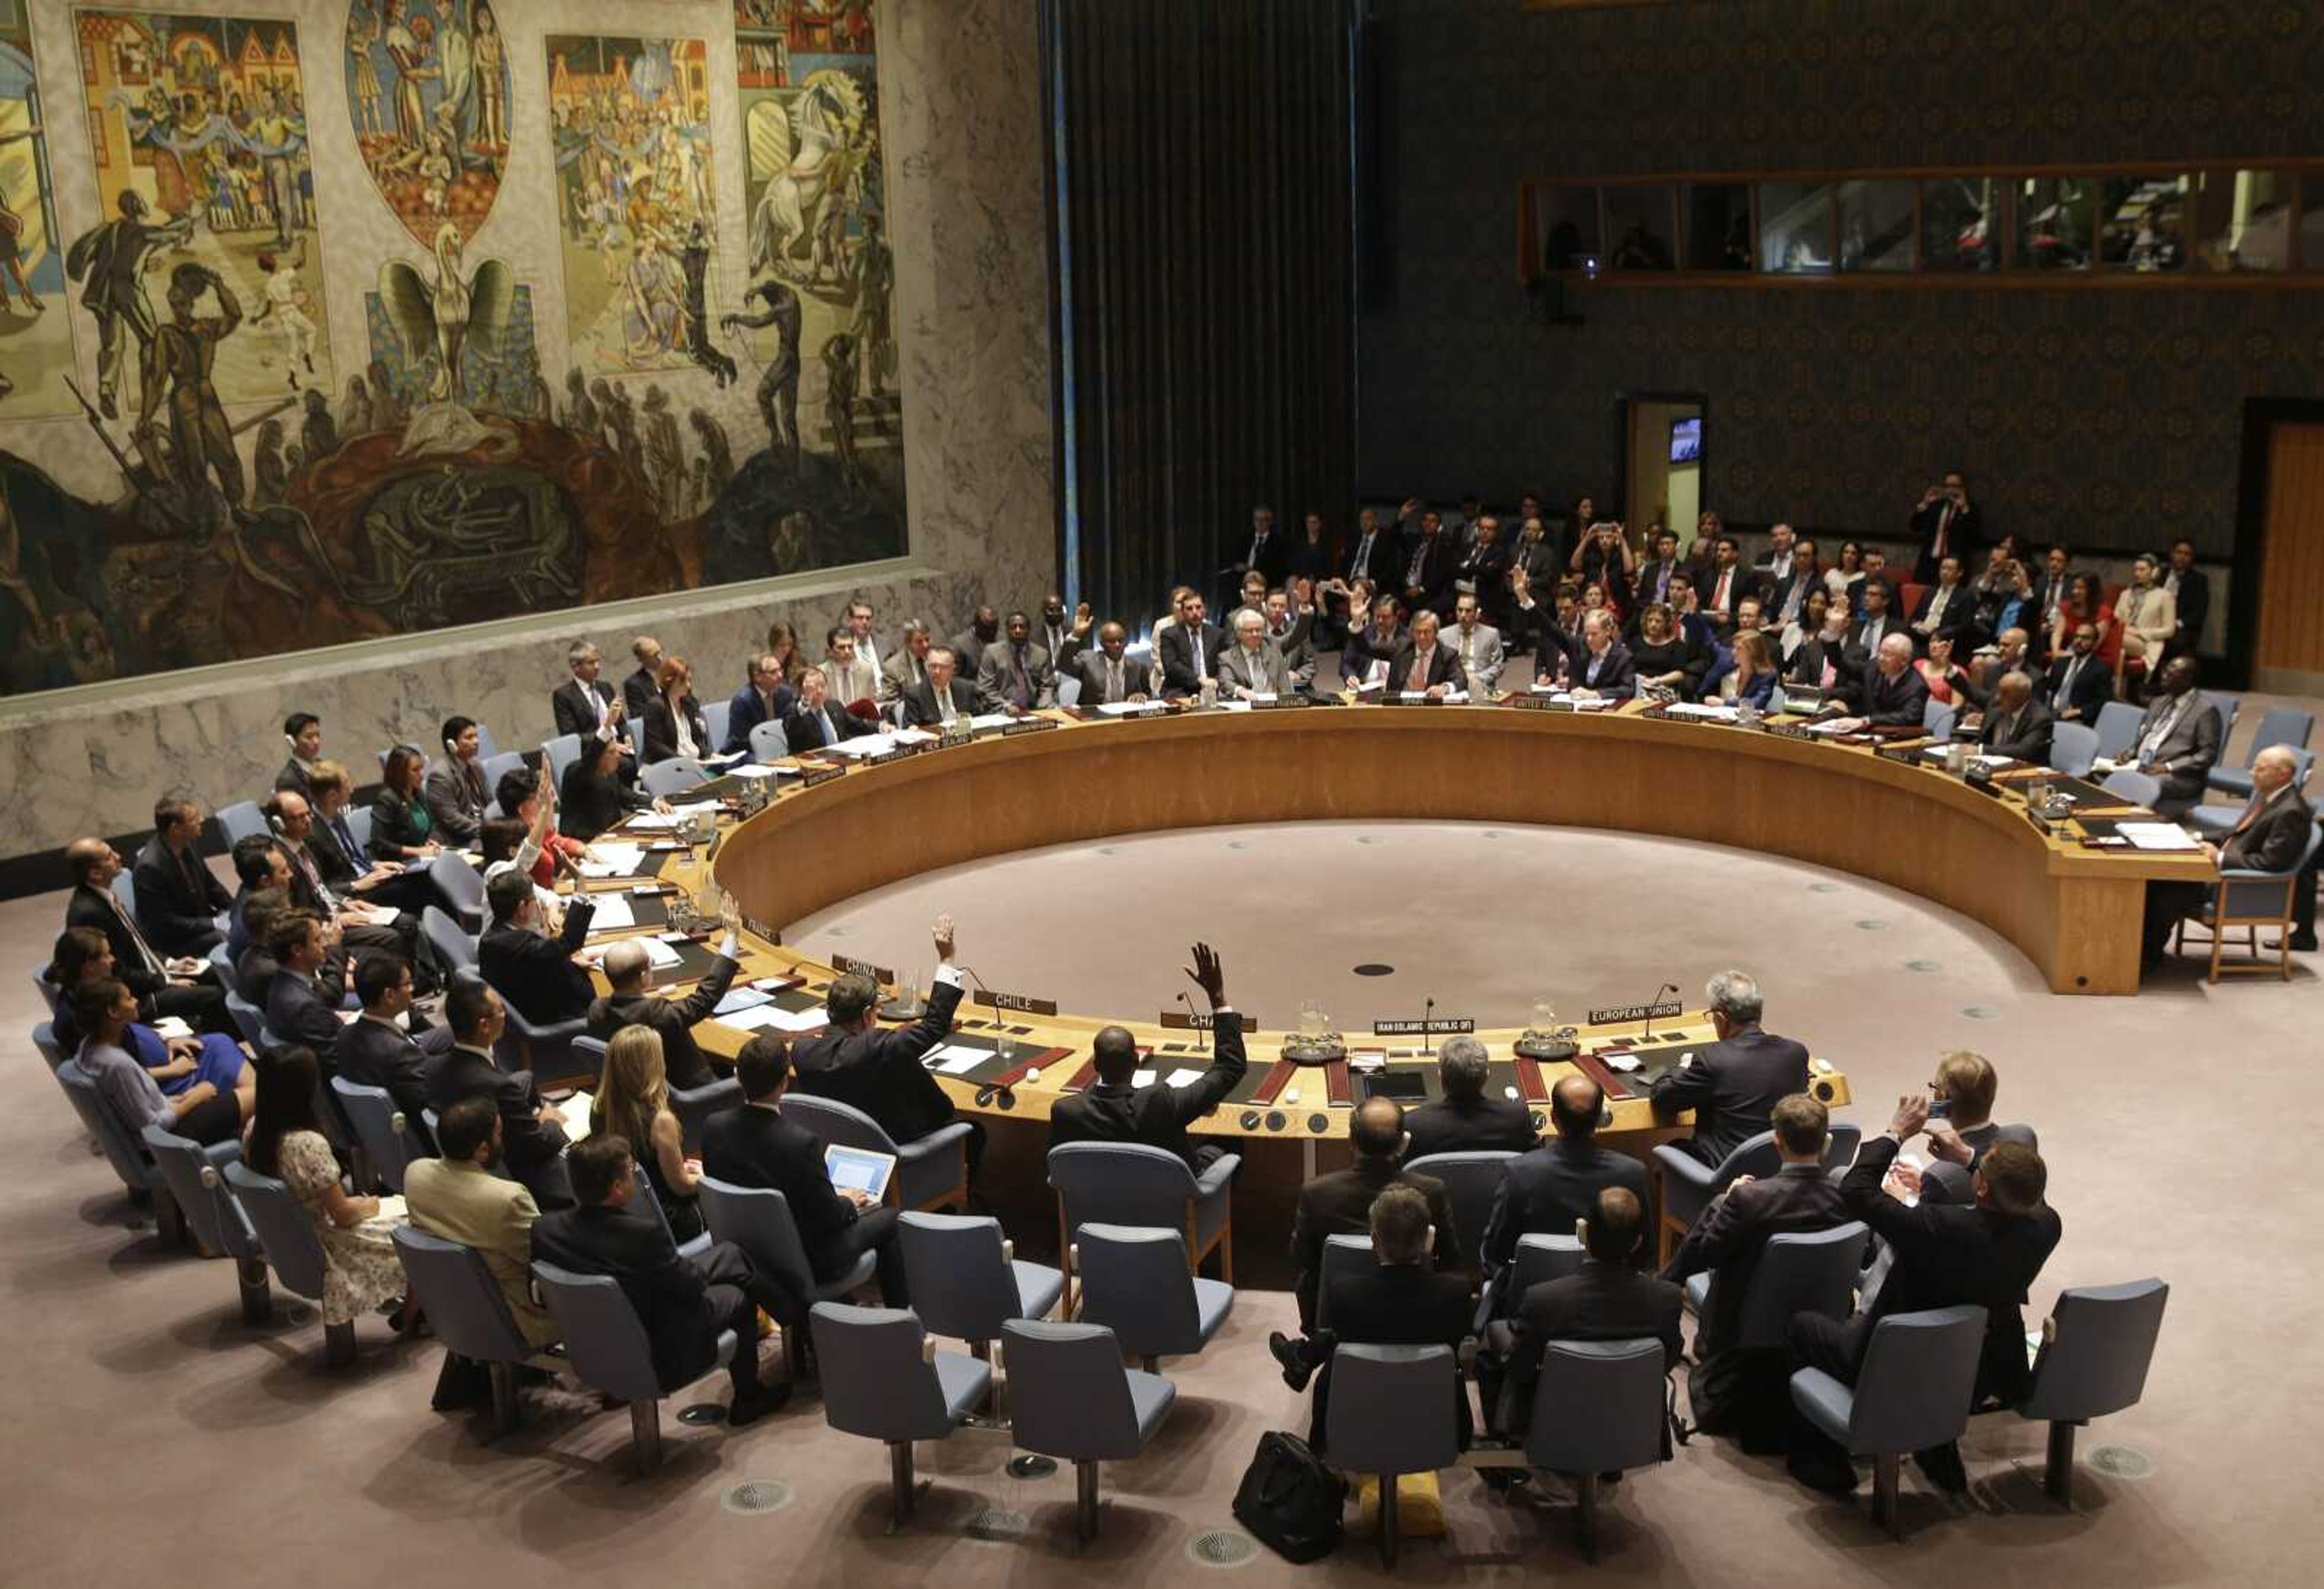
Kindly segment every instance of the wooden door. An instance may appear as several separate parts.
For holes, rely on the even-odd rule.
[[[2281,424],[2272,428],[2258,596],[2258,620],[2253,658],[2255,682],[2263,688],[2307,692],[2324,689],[2324,424]]]

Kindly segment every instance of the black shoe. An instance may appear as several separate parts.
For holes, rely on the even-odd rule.
[[[1948,1443],[1914,1452],[1914,1459],[1924,1476],[1940,1490],[1955,1494],[1965,1493],[1969,1486],[1967,1475],[1956,1442]]]
[[[2319,943],[2314,933],[2305,934],[2296,934],[2290,940],[2289,948],[2292,952],[2316,952]],[[2282,947],[2281,941],[2269,943],[2266,947],[2269,951],[2280,952]]]
[[[1791,1475],[1812,1489],[1833,1495],[1852,1495],[1858,1485],[1858,1478],[1853,1464],[1836,1453],[1805,1454],[1795,1450],[1787,1456],[1786,1467]]]
[[[787,1405],[792,1395],[792,1385],[786,1380],[772,1387],[761,1386],[754,1395],[735,1397],[730,1402],[726,1420],[729,1427],[745,1427],[780,1410]]]
[[[1283,1382],[1295,1392],[1305,1392],[1314,1372],[1314,1365],[1308,1362],[1302,1349],[1302,1343],[1295,1340],[1279,1331],[1270,1331],[1268,1339],[1268,1350],[1281,1366]]]

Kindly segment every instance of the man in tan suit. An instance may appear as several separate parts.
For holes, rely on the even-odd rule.
[[[405,1197],[411,1219],[423,1232],[476,1249],[502,1289],[516,1324],[528,1344],[538,1348],[558,1340],[558,1328],[543,1306],[534,1300],[530,1286],[531,1229],[540,1214],[532,1195],[521,1183],[492,1173],[500,1155],[503,1134],[495,1098],[479,1094],[454,1103],[439,1118],[437,1134],[442,1158],[415,1161],[406,1169]]]

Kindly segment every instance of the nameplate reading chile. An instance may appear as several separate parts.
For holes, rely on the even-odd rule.
[[[1473,1017],[1431,1016],[1425,1019],[1379,1019],[1372,1022],[1372,1034],[1379,1037],[1425,1035],[1453,1035],[1474,1033],[1476,1023]]]
[[[1587,1017],[1588,1024],[1598,1024],[1664,1018],[1683,1014],[1683,1005],[1675,1000],[1649,1005],[1636,1005],[1589,1010]]]
[[[972,1003],[997,1009],[1014,1011],[1043,1016],[1054,1016],[1059,1012],[1056,1000],[979,988],[971,994]]]

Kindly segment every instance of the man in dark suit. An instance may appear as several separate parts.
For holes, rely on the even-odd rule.
[[[1762,1031],[1763,999],[1755,979],[1738,970],[1727,970],[1711,977],[1706,991],[1717,1042],[1655,1079],[1649,1096],[1654,1114],[1665,1121],[1690,1108],[1695,1112],[1692,1135],[1675,1145],[1714,1167],[1745,1141],[1763,1130],[1775,1105],[1786,1096],[1807,1089],[1809,1056],[1804,1045]]]
[[[1923,589],[1907,621],[1919,647],[1924,649],[1930,638],[1956,633],[1974,622],[1975,595],[1963,580],[1964,565],[1958,557],[1949,555],[1940,561],[1935,581]]]
[[[1864,613],[1849,629],[1844,650],[1848,669],[1859,675],[1868,672],[1875,663],[1881,642],[1891,635],[1903,635],[1911,639],[1910,629],[1892,609],[1895,592],[1885,582],[1876,581],[1867,586],[1863,595]]]
[[[2255,756],[2252,766],[2254,792],[2233,828],[2219,841],[2205,843],[2205,851],[2221,868],[2283,873],[2300,863],[2315,814],[2296,786],[2297,763],[2292,748],[2279,745],[2264,749]],[[2150,968],[2160,960],[2174,923],[2201,907],[2212,886],[2200,883],[2153,882],[2147,885],[2142,962]],[[2187,660],[2181,657],[2166,666],[2166,675]]]
[[[883,1304],[897,1309],[910,1305],[898,1234],[899,1213],[857,1189],[839,1190],[830,1181],[822,1143],[806,1128],[784,1117],[779,1107],[792,1074],[789,1050],[780,1036],[764,1032],[748,1041],[735,1060],[735,1073],[746,1101],[742,1107],[715,1113],[704,1125],[701,1153],[704,1173],[715,1180],[748,1189],[782,1191],[816,1282],[828,1282],[849,1272],[864,1252],[874,1252]],[[807,1301],[802,1297],[797,1306],[803,1318]]]
[[[1434,611],[1424,608],[1414,612],[1407,638],[1398,648],[1390,663],[1384,689],[1390,701],[1402,693],[1423,693],[1440,699],[1450,693],[1465,692],[1468,682],[1454,648],[1440,643],[1440,621]]]
[[[2084,621],[2074,629],[2068,651],[2052,659],[2043,687],[2043,695],[2055,720],[2094,726],[2103,706],[2114,695],[2113,674],[2096,655],[2099,637],[2094,625]]]
[[[1410,1188],[1391,1186],[1378,1194],[1366,1212],[1375,1263],[1370,1268],[1334,1280],[1329,1293],[1330,1327],[1314,1342],[1323,1358],[1314,1389],[1310,1446],[1321,1453],[1325,1447],[1332,1371],[1329,1354],[1338,1345],[1443,1346],[1456,1352],[1471,1329],[1468,1287],[1462,1276],[1438,1271],[1429,1263],[1433,1233],[1427,1199]],[[1459,1443],[1465,1449],[1473,1433],[1467,1392],[1456,1375],[1450,1374]]]
[[[1247,542],[1239,544],[1230,539],[1227,548],[1234,559],[1224,571],[1224,589],[1234,590],[1246,572],[1258,572],[1269,588],[1281,583],[1288,568],[1293,548],[1286,536],[1277,532],[1275,511],[1264,502],[1254,507],[1251,515],[1251,529]]]
[[[988,604],[978,608],[973,617],[970,627],[953,638],[949,645],[958,659],[961,670],[967,676],[973,679],[980,669],[984,649],[999,638],[1001,621],[997,610]]]
[[[1847,688],[1847,701],[1860,727],[1920,727],[1923,722],[1929,691],[1925,681],[1914,666],[1911,639],[1901,631],[1891,631],[1882,638],[1863,673]]]
[[[2018,620],[2032,638],[2035,656],[2046,655],[2071,578],[2070,549],[2054,542],[2044,549],[2042,569],[2030,577],[2028,593]]]
[[[799,678],[798,703],[784,721],[786,740],[790,753],[795,756],[835,746],[844,739],[877,732],[877,724],[850,712],[843,704],[829,700],[827,677],[819,666],[809,666]]]
[[[1333,572],[1344,585],[1351,587],[1359,582],[1369,582],[1376,592],[1389,588],[1397,572],[1397,537],[1393,529],[1381,528],[1377,509],[1365,508],[1360,512],[1357,528],[1351,543]],[[1361,624],[1363,614],[1347,614],[1348,623]]]
[[[1406,1116],[1406,1162],[1438,1153],[1460,1152],[1527,1152],[1538,1140],[1526,1107],[1520,1100],[1486,1096],[1489,1056],[1483,1043],[1472,1036],[1460,1035],[1447,1039],[1439,1046],[1438,1072],[1442,1100],[1415,1108]]]
[[[1033,641],[1029,615],[1013,611],[1007,618],[1002,639],[985,648],[976,679],[976,693],[981,710],[1018,714],[1055,706],[1056,669],[1048,650]]]
[[[1178,1156],[1199,1175],[1226,1151],[1216,1144],[1194,1145],[1186,1127],[1213,1110],[1246,1073],[1247,1062],[1240,1017],[1226,1002],[1220,960],[1206,943],[1193,945],[1194,966],[1186,974],[1201,987],[1210,1000],[1215,1052],[1213,1062],[1196,1081],[1178,1087],[1160,1079],[1141,1088],[1134,1084],[1141,1056],[1130,1032],[1115,1024],[1102,1029],[1092,1042],[1097,1081],[1086,1090],[1056,1102],[1051,1113],[1049,1147],[1081,1142],[1131,1143],[1161,1148]]]
[[[164,955],[199,958],[222,939],[213,917],[231,905],[231,896],[200,857],[198,845],[205,814],[197,802],[166,795],[154,807],[155,834],[141,851],[132,870],[139,925],[152,946]]]
[[[1669,580],[1683,566],[1678,556],[1678,537],[1667,528],[1655,530],[1649,548],[1650,559],[1641,565],[1631,592],[1633,611],[1652,603],[1669,602]]]
[[[2013,671],[2003,675],[1997,684],[1993,703],[1984,711],[1976,742],[1986,754],[2012,758],[2037,765],[2047,765],[2052,749],[2055,724],[2047,708],[2034,696],[2032,679],[2023,672]]]
[[[545,1026],[585,1016],[595,995],[589,975],[572,957],[583,946],[595,906],[586,896],[576,895],[567,907],[561,933],[553,939],[541,931],[535,889],[530,875],[512,869],[494,877],[485,888],[492,921],[481,939],[478,952],[478,973],[534,1025]]]
[[[1646,1208],[1634,1194],[1618,1187],[1600,1191],[1582,1230],[1586,1256],[1578,1272],[1532,1286],[1519,1300],[1512,1318],[1488,1326],[1487,1349],[1497,1363],[1494,1392],[1485,1403],[1497,1431],[1519,1440],[1529,1427],[1545,1344],[1554,1340],[1603,1341],[1655,1338],[1664,1346],[1665,1369],[1678,1362],[1683,1351],[1680,1329],[1683,1294],[1678,1286],[1638,1271],[1633,1261],[1645,1235]],[[1486,1374],[1480,1359],[1480,1394],[1485,1394]]]
[[[499,1069],[491,1051],[505,1028],[506,1014],[501,996],[481,981],[456,978],[444,1004],[444,1023],[450,1034],[449,1047],[426,1063],[422,1075],[427,1106],[440,1114],[462,1098],[483,1095],[493,1098],[503,1123],[505,1160],[511,1174],[530,1189],[540,1208],[569,1207],[574,1200],[563,1158],[567,1144],[560,1111],[540,1100],[530,1071],[508,1072]]]
[[[335,1011],[344,982],[327,986],[318,982],[325,961],[324,929],[318,918],[305,911],[290,910],[277,917],[268,933],[268,946],[279,967],[268,987],[264,1006],[266,1027],[281,1041],[311,1048],[326,1076],[332,1074],[332,1055],[343,1029]]]
[[[650,704],[662,694],[659,680],[659,671],[663,658],[663,649],[656,638],[641,635],[632,640],[632,657],[639,666],[622,681],[622,688],[624,713],[627,718],[641,722]]]
[[[787,1403],[792,1388],[787,1379],[769,1385],[760,1379],[756,1310],[797,1317],[792,1298],[770,1276],[761,1275],[738,1246],[719,1242],[694,1260],[678,1254],[665,1222],[631,1209],[637,1173],[630,1144],[611,1134],[591,1136],[570,1153],[573,1187],[579,1207],[542,1215],[530,1232],[532,1260],[578,1273],[615,1277],[646,1331],[657,1382],[667,1393],[701,1378],[715,1363],[718,1334],[732,1329],[739,1343],[728,1365],[733,1385],[727,1422],[737,1427],[757,1421]]]
[[[1701,612],[1722,641],[1732,633],[1738,607],[1745,597],[1755,594],[1759,585],[1750,571],[1741,565],[1738,544],[1732,536],[1720,535],[1715,543],[1714,565],[1704,572],[1697,584]]]
[[[1929,486],[1911,519],[1911,533],[1919,547],[1914,583],[1933,583],[1941,560],[1947,556],[1958,557],[1966,567],[1981,542],[1981,515],[1969,499],[1964,475],[1958,470],[1946,472],[1941,486]]]
[[[1217,677],[1217,658],[1228,641],[1222,629],[1207,621],[1205,602],[1198,593],[1187,596],[1180,610],[1179,621],[1161,632],[1156,643],[1165,697],[1181,699],[1199,693],[1202,679]]]
[[[74,881],[67,904],[66,925],[93,929],[106,935],[114,960],[113,976],[128,986],[152,1016],[179,1016],[203,1029],[234,1033],[226,1011],[224,988],[202,978],[208,967],[191,958],[171,958],[152,945],[111,889],[112,881],[124,868],[123,858],[104,839],[81,838],[66,846],[65,857]]]
[[[1052,591],[1044,599],[1040,623],[1034,635],[1040,647],[1047,651],[1060,676],[1069,674],[1076,659],[1087,647],[1093,622],[1093,612],[1089,603],[1082,602],[1069,615],[1061,594]]]
[[[1515,1305],[1508,1282],[1520,1237],[1530,1233],[1570,1236],[1579,1222],[1586,1218],[1600,1192],[1611,1186],[1628,1190],[1644,1204],[1649,1196],[1647,1171],[1640,1159],[1600,1146],[1595,1136],[1605,1116],[1603,1090],[1587,1076],[1574,1071],[1562,1078],[1552,1089],[1550,1110],[1552,1134],[1542,1145],[1509,1162],[1496,1196],[1480,1249],[1495,1313]]]
[[[1507,582],[1510,563],[1510,550],[1501,539],[1499,520],[1492,515],[1482,515],[1472,522],[1473,538],[1455,565],[1450,587],[1440,599],[1439,616],[1451,617],[1459,594],[1467,593],[1476,597],[1480,611],[1500,618],[1507,604]]]
[[[1300,1188],[1289,1249],[1296,1270],[1295,1288],[1303,1328],[1312,1332],[1327,1238],[1333,1235],[1368,1233],[1370,1208],[1374,1199],[1390,1185],[1406,1186],[1425,1197],[1436,1234],[1435,1257],[1440,1267],[1450,1270],[1459,1266],[1459,1245],[1449,1197],[1441,1180],[1398,1169],[1406,1144],[1403,1108],[1394,1099],[1374,1096],[1356,1106],[1351,1124],[1351,1143],[1357,1158],[1348,1169],[1323,1173]],[[1297,1349],[1287,1341],[1279,1348],[1271,1335],[1270,1348],[1289,1366],[1286,1353]],[[1293,1388],[1305,1389],[1304,1376]]]
[[[735,923],[729,920],[713,967],[683,999],[661,997],[650,989],[652,961],[642,941],[632,939],[616,942],[607,949],[600,963],[612,989],[587,1006],[588,1034],[607,1041],[615,1032],[628,1025],[646,1025],[660,1037],[668,1086],[688,1091],[712,1083],[719,1073],[692,1035],[692,1028],[706,1018],[725,996],[739,969],[739,943]]]
[[[1082,651],[1074,659],[1074,672],[1081,684],[1076,705],[1084,710],[1102,704],[1138,702],[1148,699],[1149,669],[1126,657],[1127,631],[1120,622],[1109,621],[1099,628],[1097,648]]]
[[[1919,1172],[1917,1190],[1922,1200],[1967,1205],[1974,1202],[1973,1172],[1986,1152],[2002,1141],[2013,1141],[2039,1151],[2038,1134],[2032,1126],[2024,1124],[1998,1125],[1991,1117],[1997,1091],[1997,1073],[1988,1059],[1970,1051],[1953,1051],[1941,1060],[1932,1079],[1933,1100],[1926,1137],[1931,1157]]]
[[[2030,1285],[2061,1236],[2061,1221],[2045,1203],[2046,1169],[2039,1153],[2021,1144],[2001,1143],[1987,1150],[1974,1176],[1974,1207],[1922,1202],[1912,1208],[1884,1191],[1883,1181],[1903,1143],[1922,1131],[1928,1119],[1929,1099],[1923,1095],[1903,1098],[1886,1132],[1865,1141],[1840,1189],[1849,1215],[1863,1221],[1886,1244],[1889,1264],[1884,1275],[1878,1264],[1859,1294],[1858,1311],[1846,1320],[1807,1312],[1794,1317],[1789,1331],[1794,1367],[1815,1367],[1853,1385],[1878,1319],[1891,1315],[1969,1304],[1988,1312],[1971,1409],[1993,1399],[2006,1406],[2024,1397],[2029,1371],[2021,1309]],[[1858,1475],[1844,1452],[1803,1419],[1794,1418],[1789,1466],[1795,1477],[1816,1488],[1843,1494],[1854,1489]],[[1914,1454],[1924,1473],[1941,1488],[1957,1491],[1967,1487],[1958,1449],[1950,1443]]]
[[[925,679],[901,690],[904,723],[908,727],[938,731],[966,724],[977,712],[974,688],[957,676],[957,658],[950,648],[931,648],[924,656]]]
[[[1583,620],[1582,645],[1570,654],[1571,676],[1574,688],[1590,690],[1606,699],[1624,699],[1632,693],[1637,674],[1631,653],[1617,637],[1616,622],[1610,611],[1600,610],[1589,612]]]
[[[602,656],[594,645],[583,640],[568,648],[569,678],[552,693],[554,722],[558,735],[573,734],[585,740],[623,738],[624,713],[617,703],[613,685],[601,678]]]
[[[2167,820],[2178,820],[2201,801],[2209,773],[2218,759],[2223,736],[2220,714],[2197,690],[2198,664],[2192,656],[2179,656],[2163,666],[2156,693],[2145,711],[2127,764],[2161,781],[2163,792],[2154,803],[2155,813]],[[139,881],[141,911],[143,898],[142,876]]]
[[[1434,509],[1420,514],[1418,537],[1402,551],[1396,574],[1397,586],[1406,603],[1416,614],[1424,609],[1441,615],[1448,611],[1458,548],[1442,531],[1441,517]]]
[[[412,1127],[421,1126],[422,1110],[429,1107],[425,1070],[434,1057],[448,1051],[452,1040],[448,1026],[427,1027],[417,1040],[397,1024],[399,1017],[413,1022],[414,979],[409,963],[392,954],[375,953],[359,957],[355,969],[355,990],[363,1006],[362,1015],[341,1033],[333,1055],[333,1072],[353,1083],[384,1088]]]
[[[796,694],[784,681],[780,661],[770,654],[761,654],[752,660],[747,683],[730,698],[726,741],[720,749],[724,755],[749,751],[751,730],[765,721],[780,721],[792,707]]]
[[[951,1099],[921,1061],[948,1033],[963,992],[959,974],[954,965],[954,923],[946,914],[937,918],[931,929],[938,962],[920,1019],[903,1030],[883,1033],[877,1024],[878,986],[866,973],[852,972],[835,978],[826,995],[827,1025],[823,1033],[800,1040],[791,1052],[797,1091],[848,1104],[868,1114],[899,1144],[914,1141],[951,1123],[956,1114]],[[966,1152],[972,1175],[981,1156],[983,1135],[981,1123],[973,1123]]]
[[[1737,1435],[1752,1452],[1781,1449],[1790,1419],[1787,1360],[1782,1348],[1745,1352],[1739,1344],[1743,1304],[1770,1235],[1827,1230],[1849,1220],[1838,1184],[1822,1167],[1830,1119],[1825,1105],[1802,1092],[1780,1100],[1770,1116],[1781,1170],[1766,1179],[1739,1178],[1712,1203],[1662,1271],[1662,1279],[1681,1284],[1697,1272],[1712,1273],[1710,1294],[1698,1326],[1689,1397],[1697,1426],[1708,1433]]]
[[[2208,576],[2195,565],[2196,549],[2192,542],[2181,537],[2170,547],[2168,568],[2163,578],[2163,587],[2173,596],[2177,629],[2166,647],[2167,656],[2195,656],[2199,650],[2210,601]]]

